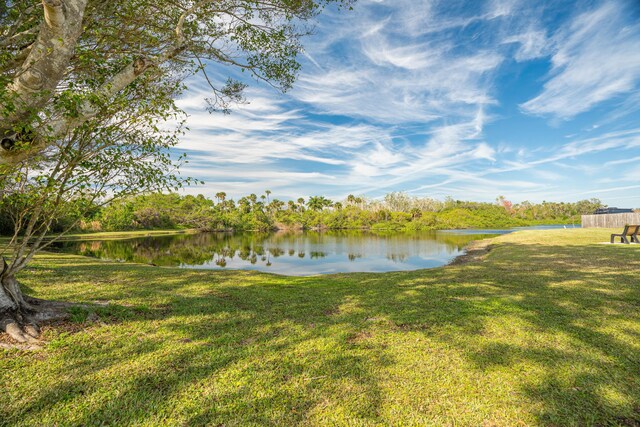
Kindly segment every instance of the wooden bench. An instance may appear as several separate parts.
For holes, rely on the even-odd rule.
[[[613,243],[616,237],[620,237],[621,244],[622,243],[628,244],[633,243],[640,243],[640,239],[638,235],[640,231],[640,225],[626,225],[622,233],[620,234],[611,234],[611,238],[610,242]],[[630,241],[628,238],[630,235]]]

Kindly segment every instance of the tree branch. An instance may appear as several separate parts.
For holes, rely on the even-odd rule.
[[[40,26],[36,40],[13,80],[7,87],[10,97],[13,101],[11,112],[4,118],[1,129],[3,134],[11,132],[24,121],[35,114],[48,103],[55,91],[56,87],[65,74],[76,44],[82,32],[82,23],[87,0],[42,0],[44,19]],[[3,145],[0,154],[0,163],[2,163],[11,147]]]

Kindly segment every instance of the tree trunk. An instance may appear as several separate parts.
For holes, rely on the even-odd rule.
[[[4,331],[15,340],[21,343],[35,343],[39,334],[38,328],[35,322],[31,320],[30,312],[31,308],[26,302],[17,281],[13,275],[8,275],[3,273],[0,277],[0,330]]]
[[[4,331],[13,339],[22,344],[28,344],[27,348],[36,347],[39,343],[38,337],[40,332],[38,323],[67,317],[66,309],[70,304],[59,302],[41,300],[23,295],[18,282],[13,274],[4,262],[4,267],[0,277],[0,331]]]

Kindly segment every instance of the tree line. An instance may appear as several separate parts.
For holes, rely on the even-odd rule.
[[[462,228],[492,228],[522,226],[541,224],[568,224],[580,222],[580,215],[592,213],[604,205],[597,199],[583,200],[576,202],[548,202],[534,203],[526,201],[515,204],[501,196],[493,203],[455,200],[449,197],[443,201],[427,197],[414,197],[402,192],[392,192],[379,199],[350,195],[343,200],[335,201],[323,196],[314,196],[285,201],[271,197],[271,190],[260,195],[252,194],[234,200],[221,191],[212,199],[203,196],[181,195],[177,193],[156,193],[134,196],[111,202],[105,206],[96,205],[91,209],[83,208],[84,216],[78,219],[73,213],[78,210],[70,209],[62,210],[63,214],[54,221],[52,232],[68,229],[70,224],[77,224],[74,231],[118,231],[191,228],[206,231],[265,231],[279,229],[359,229],[420,230]],[[11,205],[0,205],[0,233],[9,234],[14,231],[11,222]]]

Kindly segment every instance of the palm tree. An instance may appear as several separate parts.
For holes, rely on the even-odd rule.
[[[322,197],[322,199],[324,206],[322,207],[332,207],[334,206],[334,202],[328,198]]]
[[[316,211],[318,211],[322,209],[323,205],[321,198],[321,196],[310,196],[306,204],[309,209]]]
[[[216,193],[215,197],[218,201],[220,206],[221,211],[224,211],[224,202],[226,198],[226,193],[224,192],[219,192],[217,193]]]
[[[252,193],[247,197],[250,201],[253,207],[257,202],[257,198],[256,194]]]
[[[323,196],[311,196],[307,202],[307,206],[308,208],[316,211],[320,211],[321,210],[325,207],[329,207],[333,205],[333,202],[329,199],[328,199]]]
[[[269,204],[270,210],[274,211],[278,211],[282,209],[284,206],[285,205],[284,202],[277,199],[275,199]]]
[[[272,192],[270,190],[266,190],[265,192],[267,201],[267,205],[269,202],[269,196]]]
[[[250,210],[251,205],[250,200],[246,197],[242,197],[238,202],[238,206],[241,212],[244,213],[248,213]]]

